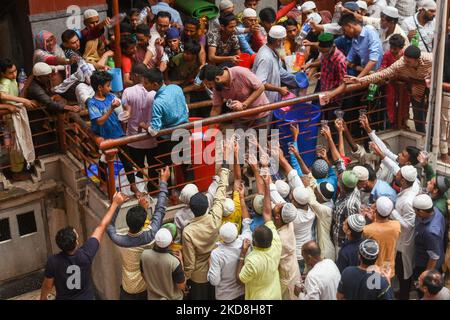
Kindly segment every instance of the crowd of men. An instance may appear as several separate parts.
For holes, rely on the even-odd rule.
[[[343,1],[336,5],[334,12],[319,11],[314,1],[282,1],[278,12],[269,7],[261,8],[258,0],[244,0],[245,9],[238,13],[230,0],[220,0],[218,17],[206,23],[178,12],[173,0],[137,2],[122,22],[117,17],[101,20],[98,12],[90,8],[83,12],[84,29],[63,31],[60,44],[53,32],[41,31],[36,35],[33,72],[19,92],[16,66],[11,59],[0,59],[0,108],[11,110],[10,126],[16,137],[16,146],[30,169],[36,159],[26,110],[40,105],[52,112],[87,112],[93,133],[106,139],[115,139],[147,131],[151,138],[124,146],[119,154],[132,192],[140,202],[126,212],[127,234],[116,231],[116,218],[128,196],[117,192],[109,210],[91,236],[80,247],[76,230],[68,226],[57,233],[56,242],[61,252],[48,258],[41,298],[46,299],[54,286],[57,299],[94,299],[95,293],[91,277],[91,266],[105,232],[119,249],[122,267],[120,298],[127,300],[191,299],[246,300],[272,299],[305,300],[364,299],[408,299],[415,290],[419,299],[450,299],[450,291],[444,285],[450,262],[448,243],[449,220],[447,198],[450,180],[434,173],[426,155],[414,146],[408,146],[397,155],[376,135],[366,114],[359,117],[360,128],[370,140],[369,147],[356,143],[347,120],[354,120],[355,100],[346,104],[340,99],[349,84],[365,85],[399,79],[407,83],[400,93],[411,100],[415,130],[424,134],[433,57],[436,5],[434,0],[387,0]],[[222,146],[224,159],[220,170],[205,194],[194,184],[185,185],[178,198],[185,206],[175,214],[174,222],[163,225],[169,196],[170,170],[166,166],[159,175],[150,169],[147,175],[159,180],[159,190],[149,183],[146,191],[159,191],[154,209],[136,184],[132,166],[149,167],[157,163],[156,155],[171,153],[174,143],[158,132],[187,123],[190,117],[206,117],[244,110],[276,102],[300,89],[295,74],[287,71],[290,55],[305,57],[299,68],[318,80],[315,92],[324,92],[320,100],[321,108],[349,110],[344,118],[333,119],[324,111],[323,118],[335,122],[321,127],[320,134],[326,146],[318,147],[316,160],[308,167],[299,151],[299,127],[291,124],[293,141],[287,154],[277,147],[259,146],[259,152],[243,166],[255,182],[253,187],[244,182],[237,142],[229,141]],[[394,125],[401,118],[405,127],[409,112],[409,103],[401,111],[394,98],[395,87],[388,84],[386,90],[386,122]],[[116,47],[113,23],[120,23],[121,73],[124,92],[114,92],[118,76],[110,72]],[[233,120],[234,128],[268,127],[272,112],[264,112]],[[188,110],[187,95],[190,102],[212,100],[212,108]],[[68,268],[78,266],[82,279],[70,286]],[[441,135],[441,159],[449,162],[447,134]],[[269,167],[276,161],[281,169],[274,173]],[[251,67],[242,65],[249,55]],[[332,131],[337,133],[338,142],[333,138]],[[443,77],[450,79],[447,68]]]

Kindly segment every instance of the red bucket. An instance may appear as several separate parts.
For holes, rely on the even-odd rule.
[[[251,55],[247,53],[242,53],[239,55],[240,61],[239,66],[251,69],[254,59],[254,57],[252,60],[252,55]]]

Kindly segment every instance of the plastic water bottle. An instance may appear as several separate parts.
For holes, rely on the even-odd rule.
[[[416,33],[412,39],[411,40],[411,45],[418,47],[419,47],[419,34],[416,30]]]
[[[90,77],[92,75],[92,71],[88,64],[84,59],[80,59],[79,61],[78,59],[78,66],[79,70],[81,70],[84,74],[86,76]]]
[[[116,25],[121,23],[126,17],[127,16],[126,13],[120,13],[119,15],[115,16],[110,20],[110,25],[109,23],[108,28],[112,28]]]
[[[300,50],[296,52],[296,57],[294,65],[294,70],[299,71],[304,64],[305,62],[306,57],[305,52],[306,52],[306,48],[305,46],[301,46]]]
[[[299,34],[295,39],[296,43],[301,44],[304,39],[306,39],[306,38],[311,30],[311,26],[309,22],[306,22],[303,26]]]
[[[145,23],[145,19],[146,19],[148,15],[148,11],[151,10],[148,6],[146,7],[144,7],[141,11],[139,15],[138,24],[142,24]]]
[[[378,85],[373,83],[369,85],[367,100],[370,101],[374,101],[375,97],[375,95],[378,89]]]
[[[113,68],[111,69],[115,68],[115,63],[114,58],[110,56],[111,57],[108,57],[107,61],[107,65],[111,68]]]
[[[27,76],[23,68],[21,68],[19,73],[18,78],[19,94],[22,94],[25,84],[27,80]]]

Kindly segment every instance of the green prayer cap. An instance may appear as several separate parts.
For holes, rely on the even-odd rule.
[[[161,228],[165,228],[169,230],[172,235],[172,237],[174,240],[177,234],[177,229],[175,224],[173,223],[168,223],[164,224]]]
[[[348,171],[347,169],[342,175],[342,183],[348,188],[355,188],[358,182],[358,178],[356,174],[352,171]]]
[[[324,48],[331,47],[334,43],[334,38],[333,34],[324,32],[325,33],[321,33],[318,38],[319,42],[319,46]]]

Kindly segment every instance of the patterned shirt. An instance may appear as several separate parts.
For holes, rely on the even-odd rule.
[[[234,55],[236,51],[240,50],[240,47],[238,37],[234,34],[227,39],[224,43],[219,30],[213,30],[207,33],[207,43],[209,47],[216,47],[216,56],[229,56]]]
[[[320,60],[321,64],[321,74],[320,83],[322,91],[326,91],[334,89],[340,85],[344,77],[347,73],[346,57],[344,55],[339,49],[335,48],[333,52],[327,57],[321,56]]]
[[[333,239],[335,246],[341,247],[345,239],[345,235],[343,229],[343,225],[348,216],[359,213],[359,209],[361,205],[359,189],[355,188],[353,192],[346,194],[341,193],[335,203],[335,207],[333,213],[332,227],[332,231]]]

